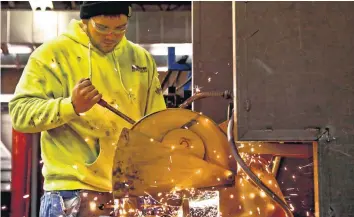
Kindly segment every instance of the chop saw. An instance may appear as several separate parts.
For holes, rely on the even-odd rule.
[[[191,216],[188,201],[191,197],[191,189],[219,191],[219,209],[215,216],[223,216],[238,217],[251,216],[255,214],[266,217],[277,216],[293,216],[285,201],[275,178],[267,169],[262,159],[256,161],[247,159],[242,160],[238,152],[232,136],[228,138],[225,125],[219,125],[203,114],[186,109],[176,108],[160,111],[146,116],[134,124],[131,129],[123,128],[115,153],[112,174],[113,195],[117,202],[118,216],[138,216],[137,212],[144,208],[136,202],[136,198],[149,195],[162,207],[181,207],[182,211],[175,215],[168,213],[153,216]],[[171,193],[184,192],[182,196],[170,201],[160,195],[171,195]],[[134,202],[124,202],[129,200]]]

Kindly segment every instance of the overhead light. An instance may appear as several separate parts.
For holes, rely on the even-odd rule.
[[[2,103],[6,103],[10,102],[10,101],[14,96],[14,94],[0,94],[0,102]]]
[[[53,9],[54,7],[53,8],[53,3],[52,1],[44,0],[31,0],[33,1],[29,1],[31,7],[33,11],[36,11],[38,7],[39,8],[43,11],[45,11],[47,7],[48,8]]]
[[[167,72],[168,71],[168,67],[157,67],[157,71],[160,72]]]
[[[17,45],[7,44],[7,46],[9,54],[28,54],[32,53],[32,48],[31,48],[28,46],[21,45]],[[1,52],[2,53],[3,53],[2,49]]]

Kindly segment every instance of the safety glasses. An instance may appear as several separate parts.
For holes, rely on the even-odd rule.
[[[99,25],[101,24],[96,24],[93,19],[90,19],[90,23],[91,22],[93,27],[98,33],[105,34],[111,34],[109,33],[116,34],[121,34],[126,32],[128,25],[128,24],[125,25],[117,28],[113,30],[112,30],[105,26]]]

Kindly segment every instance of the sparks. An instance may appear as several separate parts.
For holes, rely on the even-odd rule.
[[[261,191],[260,195],[262,198],[266,197],[266,195],[264,191]]]
[[[96,209],[96,203],[92,201],[89,203],[89,206],[91,211],[95,211]]]
[[[58,65],[54,62],[53,61],[50,65],[54,70],[57,66]]]

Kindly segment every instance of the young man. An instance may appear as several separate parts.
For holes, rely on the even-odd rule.
[[[26,133],[34,133],[41,132],[41,147],[43,163],[44,188],[46,192],[41,199],[40,216],[86,216],[90,207],[83,206],[83,198],[93,195],[107,195],[112,191],[111,172],[115,148],[123,127],[131,127],[131,124],[104,108],[96,104],[101,98],[136,121],[149,114],[166,108],[159,83],[155,62],[149,53],[139,46],[127,40],[125,35],[131,14],[131,6],[126,2],[84,2],[80,11],[80,21],[72,20],[69,25],[68,31],[49,42],[45,43],[35,50],[28,61],[15,92],[15,96],[9,105],[14,129]],[[91,199],[99,205],[104,199],[95,197]]]

